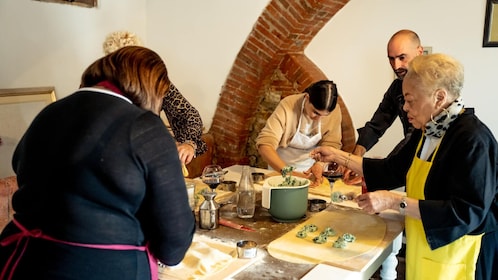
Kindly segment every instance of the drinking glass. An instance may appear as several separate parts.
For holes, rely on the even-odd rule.
[[[335,162],[328,162],[330,163],[326,163],[323,167],[322,175],[327,178],[330,182],[332,182],[342,177],[343,174],[342,173],[339,168],[339,164]]]
[[[209,186],[212,192],[215,192],[215,190],[218,186],[224,179],[224,175],[225,173],[220,165],[209,165],[204,168],[201,176],[202,182],[203,182]]]

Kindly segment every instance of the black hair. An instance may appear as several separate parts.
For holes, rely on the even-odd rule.
[[[318,110],[326,110],[329,112],[333,111],[336,107],[338,95],[336,84],[332,81],[328,80],[322,80],[314,83],[304,90],[305,93],[308,93],[309,97],[309,100],[314,107]]]

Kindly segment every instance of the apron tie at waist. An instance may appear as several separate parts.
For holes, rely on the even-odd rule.
[[[144,251],[147,253],[149,262],[152,280],[157,280],[158,276],[157,261],[150,251],[148,245],[144,246],[140,246],[121,244],[89,244],[65,241],[54,238],[44,234],[40,229],[36,229],[28,230],[20,223],[17,220],[13,219],[13,223],[17,226],[20,232],[7,237],[0,241],[0,246],[6,246],[17,242],[16,246],[14,250],[4,266],[0,275],[0,279],[11,279],[15,270],[25,251],[29,242],[30,238],[37,238],[63,244],[96,249],[117,250],[133,250]],[[24,244],[21,244],[23,240],[25,240]],[[9,271],[9,266],[10,268],[10,274]]]

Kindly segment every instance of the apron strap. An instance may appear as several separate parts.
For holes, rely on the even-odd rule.
[[[74,246],[97,249],[114,250],[133,250],[144,251],[147,253],[149,262],[152,280],[158,280],[158,275],[157,260],[152,254],[149,249],[149,243],[145,246],[139,246],[123,244],[89,244],[65,241],[64,240],[60,240],[44,234],[40,229],[36,229],[28,230],[19,222],[15,219],[13,219],[13,223],[17,226],[20,232],[7,237],[0,241],[0,246],[6,246],[16,242],[16,246],[0,274],[0,279],[11,279],[15,270],[23,255],[31,238],[37,238],[63,244]],[[10,266],[10,272],[8,271]]]

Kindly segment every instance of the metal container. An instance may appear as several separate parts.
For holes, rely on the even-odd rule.
[[[252,178],[254,183],[262,183],[265,179],[265,174],[261,172],[252,172]]]
[[[214,199],[217,193],[214,192],[204,192],[203,195],[205,199],[202,203],[199,208],[199,227],[202,229],[213,229],[218,228],[219,224],[219,210],[220,206]]]
[[[283,186],[284,181],[285,179],[281,176],[273,176],[266,179],[262,187],[262,207],[267,209],[273,219],[279,222],[296,222],[302,219],[306,214],[308,206],[308,191],[310,180],[302,178],[300,178],[301,186]]]
[[[229,180],[227,181],[223,181],[220,189],[223,190],[233,192],[237,191],[236,190],[236,186],[237,182]]]
[[[239,258],[247,259],[250,258],[254,258],[257,254],[257,243],[253,241],[247,240],[242,240],[237,242],[237,253]]]
[[[309,201],[308,199],[309,207],[309,211],[314,212],[318,212],[323,210],[327,207],[326,202],[325,200],[321,199],[310,199]]]

